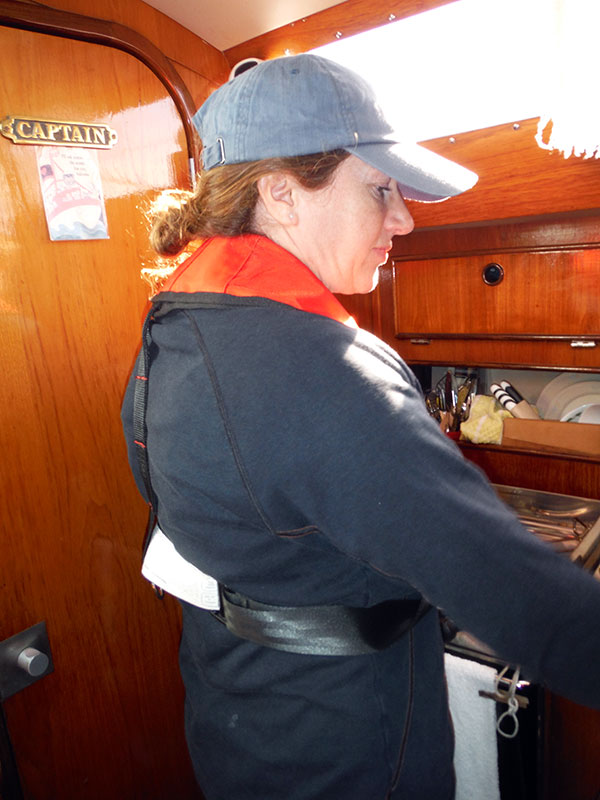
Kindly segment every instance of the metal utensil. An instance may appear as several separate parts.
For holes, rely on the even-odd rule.
[[[449,411],[453,411],[455,407],[455,398],[453,388],[452,372],[449,369],[446,373],[444,383],[444,395],[446,410]]]
[[[438,423],[440,423],[442,418],[441,413],[441,409],[439,403],[439,396],[435,390],[431,390],[426,394],[425,399],[426,404],[429,414],[435,418]]]

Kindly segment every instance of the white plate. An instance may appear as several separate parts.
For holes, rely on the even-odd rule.
[[[563,388],[551,397],[546,409],[544,418],[560,420],[568,406],[574,401],[589,395],[594,395],[600,398],[600,381],[596,380],[581,379],[580,381],[572,384]],[[577,405],[583,405],[585,401],[581,400]],[[598,402],[598,400],[594,399],[587,402]]]
[[[600,393],[595,393],[597,394],[579,395],[571,401],[567,403],[565,407],[561,410],[560,420],[563,422],[574,421],[579,421],[579,418],[583,411],[593,405],[596,405],[600,403]]]
[[[559,417],[550,417],[548,414],[548,408],[552,402],[554,406],[554,401],[557,394],[575,384],[582,382],[600,382],[600,375],[576,373],[562,373],[547,383],[540,393],[535,404],[542,418],[549,419]]]
[[[582,423],[593,424],[600,424],[600,405],[595,403],[594,403],[587,406],[582,413],[578,421]]]

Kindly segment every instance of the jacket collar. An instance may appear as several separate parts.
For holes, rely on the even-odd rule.
[[[325,316],[352,327],[357,327],[356,323],[336,298],[308,267],[286,250],[264,236],[249,234],[237,237],[214,237],[207,240],[185,261],[178,267],[161,288],[161,292],[178,292],[187,293],[206,292],[226,294],[242,297],[261,297],[277,301],[304,311]]]

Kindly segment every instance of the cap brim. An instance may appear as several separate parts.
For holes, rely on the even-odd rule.
[[[438,202],[465,192],[474,186],[479,178],[477,174],[419,145],[394,142],[381,142],[373,144],[362,143],[346,150],[397,181],[405,199],[427,202]]]

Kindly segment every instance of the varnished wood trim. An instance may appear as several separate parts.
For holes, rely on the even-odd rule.
[[[573,455],[525,450],[497,445],[481,445],[461,441],[457,443],[466,458],[479,466],[493,483],[545,491],[550,491],[585,498],[600,499],[600,460],[581,454]]]
[[[193,100],[189,91],[176,70],[164,54],[148,39],[136,31],[122,24],[55,9],[46,6],[12,0],[0,0],[0,25],[28,30],[35,32],[75,39],[116,48],[126,52],[139,60],[152,71],[165,87],[177,108],[182,120],[189,155],[197,160],[200,148],[198,137],[191,121],[195,109]]]
[[[600,248],[600,209],[591,209],[575,213],[549,214],[539,218],[492,221],[481,224],[422,228],[414,231],[406,237],[397,237],[390,255],[392,263],[425,259],[454,258],[472,255],[489,255],[515,253],[536,253],[591,249]]]
[[[474,443],[459,441],[459,446],[464,454],[468,456],[470,452],[485,451],[489,453],[505,454],[510,453],[537,457],[551,460],[589,462],[598,465],[598,458],[594,456],[589,456],[584,454],[570,453],[540,449],[533,447],[525,447],[494,445],[489,444],[483,445],[479,445]]]
[[[558,151],[548,152],[539,147],[536,141],[538,117],[427,140],[424,144],[427,148],[472,170],[479,175],[479,180],[473,189],[442,203],[422,203],[407,201],[417,229],[470,224],[488,225],[497,220],[535,219],[552,214],[580,214],[585,210],[598,209],[598,185],[600,165],[596,159],[571,158],[565,159]]]
[[[546,371],[551,370],[564,372],[597,374],[599,370],[597,366],[579,366],[543,364],[533,364],[522,361],[516,362],[505,360],[494,361],[485,358],[477,359],[476,364],[473,359],[440,358],[436,359],[426,358],[420,359],[403,355],[403,359],[409,366],[428,367],[441,367],[446,368],[451,364],[459,366],[509,370]]]
[[[447,4],[456,0],[391,0],[387,3],[383,3],[379,0],[346,0],[346,1],[244,42],[225,51],[225,56],[231,66],[248,57],[256,57],[266,59],[282,56],[288,53],[297,54],[336,41],[338,32],[345,39],[358,33]]]
[[[558,334],[525,334],[491,333],[419,333],[397,332],[395,338],[401,340],[418,340],[417,344],[430,340],[458,340],[497,341],[539,341],[544,342],[555,341],[578,342],[593,342],[600,341],[600,335],[586,334],[581,336]]]

